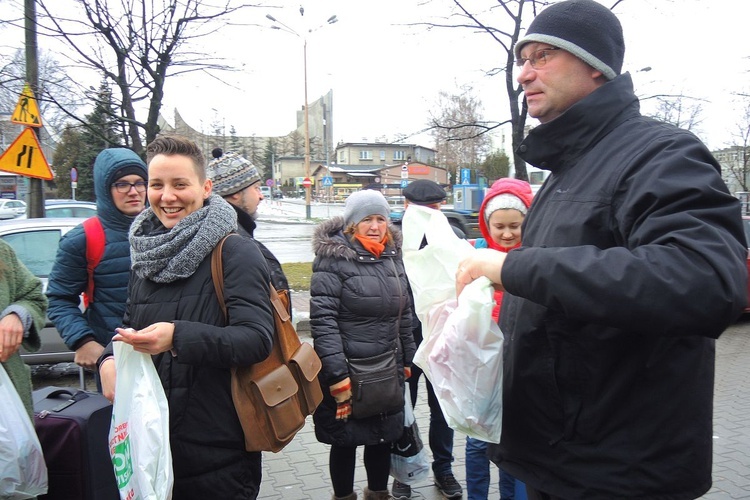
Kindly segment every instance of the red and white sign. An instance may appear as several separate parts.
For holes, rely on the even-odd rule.
[[[302,183],[303,187],[307,188],[311,186],[312,184],[312,182],[310,178],[309,177],[305,177]]]

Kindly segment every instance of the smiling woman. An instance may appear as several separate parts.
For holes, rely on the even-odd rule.
[[[196,165],[196,160],[187,156],[158,153],[149,161],[149,181],[148,198],[155,215],[166,228],[171,229],[181,220],[203,206],[204,202],[211,193],[211,181],[205,178],[205,172],[202,179]]]
[[[227,238],[222,251],[226,316],[222,312],[212,283],[210,257],[220,241],[237,230],[237,214],[230,204],[211,192],[212,182],[206,178],[204,157],[196,143],[178,136],[161,136],[148,145],[150,207],[134,220],[129,236],[132,266],[126,312],[113,340],[130,344],[138,351],[152,355],[169,401],[171,418],[178,418],[179,426],[172,421],[170,438],[175,476],[174,497],[188,499],[257,497],[261,476],[260,453],[246,453],[244,435],[233,404],[230,381],[231,368],[251,365],[266,358],[271,350],[273,324],[269,300],[269,271],[258,246],[248,238],[236,237]],[[112,400],[116,398],[116,369],[110,343],[99,362],[103,394]]]

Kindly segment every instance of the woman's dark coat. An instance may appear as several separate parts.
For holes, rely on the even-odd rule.
[[[209,254],[191,277],[168,283],[156,283],[132,273],[125,324],[138,330],[157,322],[173,322],[175,326],[173,343],[175,356],[169,351],[153,357],[169,402],[171,443],[175,478],[174,499],[240,499],[255,498],[259,491],[261,475],[261,453],[249,453],[244,450],[244,435],[233,404],[230,388],[230,368],[259,362],[267,357],[271,350],[273,321],[269,298],[269,276],[265,260],[254,243],[240,236],[231,236],[225,242],[222,253],[224,272],[224,293],[230,324],[226,327],[212,281]]]
[[[313,236],[313,249],[316,255],[313,265],[310,312],[311,326],[315,349],[322,361],[323,366],[320,379],[325,399],[314,414],[316,436],[320,442],[342,446],[368,445],[396,441],[403,433],[404,411],[358,420],[350,418],[346,422],[335,419],[336,403],[330,394],[330,386],[350,376],[345,357],[370,357],[397,348],[399,367],[410,366],[415,352],[415,345],[411,330],[411,306],[408,291],[408,284],[401,256],[401,232],[391,227],[394,241],[389,243],[379,258],[363,248],[360,243],[343,234],[343,217],[336,217],[319,225]],[[403,370],[399,369],[400,382],[403,388]]]

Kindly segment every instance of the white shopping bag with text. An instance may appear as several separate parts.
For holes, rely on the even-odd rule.
[[[121,499],[168,500],[172,498],[173,477],[172,462],[169,438],[169,412],[167,399],[150,355],[136,352],[131,345],[121,342],[113,342],[116,367],[116,384],[111,427],[109,435],[109,448]]]

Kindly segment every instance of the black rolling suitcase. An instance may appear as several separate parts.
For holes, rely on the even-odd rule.
[[[33,391],[33,399],[35,427],[42,447],[48,470],[49,483],[48,494],[38,498],[49,500],[119,500],[119,494],[108,448],[108,438],[112,413],[112,404],[99,393],[82,391],[72,388],[46,387]]]

